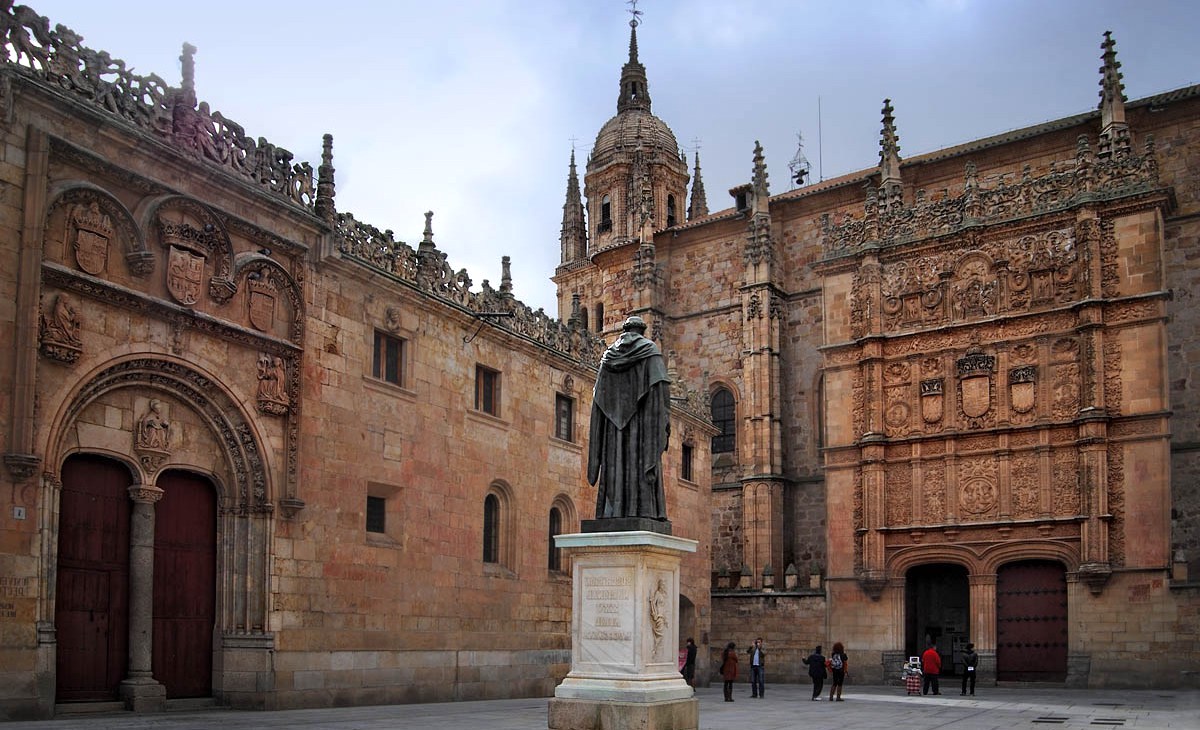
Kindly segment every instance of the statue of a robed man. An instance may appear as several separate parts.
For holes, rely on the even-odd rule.
[[[633,315],[624,322],[622,335],[603,353],[594,390],[588,459],[588,482],[598,486],[595,519],[638,518],[665,521],[667,517],[661,469],[661,455],[667,449],[669,436],[670,382],[659,346],[644,336],[646,322]]]

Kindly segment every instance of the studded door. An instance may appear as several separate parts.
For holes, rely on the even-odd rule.
[[[131,503],[127,490],[132,481],[128,469],[116,462],[96,456],[74,455],[63,464],[60,500],[55,614],[56,644],[56,697],[58,702],[117,700],[118,686],[127,671],[129,531]]]
[[[1003,681],[1033,681],[1062,682],[1066,677],[1068,644],[1067,593],[1064,568],[1060,564],[1046,561],[1031,561],[1005,565],[998,570],[996,591],[997,599],[997,679]]]

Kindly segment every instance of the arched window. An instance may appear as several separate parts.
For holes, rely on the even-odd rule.
[[[608,232],[612,227],[612,221],[611,198],[609,195],[604,195],[601,202],[600,213],[600,218],[597,233]]]
[[[484,505],[483,556],[484,563],[500,563],[500,513],[501,505],[497,494],[487,494]]]
[[[676,208],[675,197],[672,195],[668,195],[667,200],[667,226],[671,227],[675,226],[677,221],[676,214]]]
[[[563,524],[563,518],[561,510],[556,506],[550,508],[549,514],[548,535],[548,569],[552,571],[562,571],[562,550],[556,546],[554,538],[557,535],[562,534]]]
[[[586,306],[580,307],[580,322],[582,329],[587,330],[589,329],[589,321],[588,310]]]
[[[597,303],[595,307],[595,332],[603,332],[604,326],[604,307],[603,303]]]
[[[713,425],[721,431],[712,438],[712,445],[711,450],[713,454],[733,452],[735,448],[736,431],[735,418],[735,406],[732,392],[728,389],[723,387],[717,389],[713,394],[711,402],[711,413]]]

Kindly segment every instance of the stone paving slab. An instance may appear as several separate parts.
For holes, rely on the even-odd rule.
[[[901,687],[847,687],[844,702],[810,701],[811,688],[804,685],[768,685],[766,698],[752,700],[745,685],[738,685],[733,703],[723,702],[720,686],[699,689],[701,730],[813,730],[831,728],[842,730],[935,730],[942,727],[957,730],[1103,730],[1107,728],[1129,728],[1135,730],[1200,730],[1200,690],[1080,690],[1056,688],[978,688],[976,697],[961,697],[956,690],[939,696],[907,696]],[[285,729],[292,730],[541,730],[546,728],[547,698],[257,712],[215,709],[146,715],[123,713],[78,715],[47,721],[1,723],[0,730],[231,730]]]

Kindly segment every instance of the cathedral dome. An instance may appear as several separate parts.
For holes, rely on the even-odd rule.
[[[665,122],[647,110],[637,109],[628,109],[619,113],[604,124],[597,136],[592,150],[590,166],[605,165],[621,152],[631,152],[637,149],[640,143],[645,151],[657,151],[674,158],[679,157],[679,149],[675,135]]]

